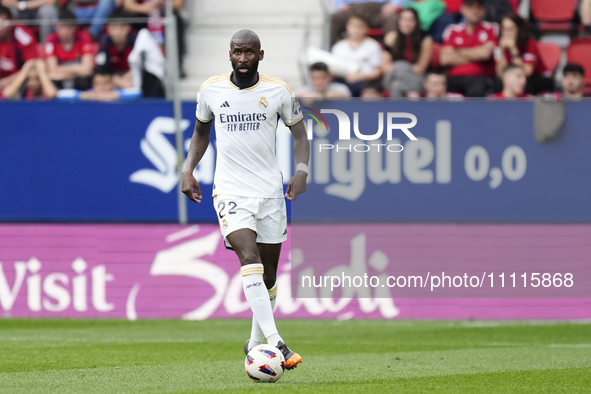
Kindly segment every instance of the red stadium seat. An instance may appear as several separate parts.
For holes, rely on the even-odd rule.
[[[384,32],[382,28],[369,28],[367,32],[367,36],[372,38],[379,42],[381,44],[383,44]]]
[[[440,65],[440,57],[441,45],[435,42],[433,42],[432,46],[432,50],[431,67],[435,69],[439,67]]]
[[[562,0],[558,1],[554,0],[531,0],[531,12],[535,19],[550,22],[568,22],[574,18],[578,0]]]
[[[547,70],[551,71],[553,75],[560,61],[561,55],[561,48],[557,45],[552,43],[542,42],[537,42],[538,49],[541,60]]]
[[[567,50],[567,59],[569,63],[578,63],[585,69],[585,87],[584,89],[585,93],[591,93],[591,37],[580,37],[572,40]]]
[[[579,0],[562,0],[558,1],[554,0],[531,0],[531,11],[532,15],[537,22],[536,26],[540,32],[551,31],[573,32],[575,28],[573,22],[572,22],[575,17],[576,8]]]

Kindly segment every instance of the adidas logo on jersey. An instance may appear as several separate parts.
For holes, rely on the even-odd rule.
[[[226,100],[220,107],[230,107],[230,106]]]

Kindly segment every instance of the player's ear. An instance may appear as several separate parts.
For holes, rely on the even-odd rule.
[[[264,56],[264,50],[260,50],[259,55],[259,61],[263,60]]]
[[[230,48],[229,53],[229,59],[231,62],[232,58],[232,51]]]

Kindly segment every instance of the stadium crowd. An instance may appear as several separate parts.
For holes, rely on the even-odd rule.
[[[310,83],[299,92],[299,97],[333,97],[364,96],[363,91],[377,91],[385,97],[491,97],[496,99],[537,96],[568,97],[582,97],[590,86],[585,87],[586,66],[591,64],[591,0],[580,0],[578,7],[572,6],[572,18],[563,32],[575,38],[572,42],[587,44],[580,61],[571,59],[571,53],[567,51],[569,63],[562,70],[561,90],[555,83],[554,77],[560,58],[560,48],[557,44],[541,43],[535,39],[545,31],[533,15],[527,20],[518,15],[520,0],[380,0],[369,2],[354,0],[336,0],[331,22],[331,53],[309,52]],[[537,7],[536,0],[531,0],[531,7]]]
[[[452,97],[491,97],[498,99],[541,95],[555,97],[582,97],[591,90],[591,0],[574,0],[555,2],[552,7],[576,1],[566,27],[556,22],[544,24],[535,5],[546,0],[376,0],[369,2],[361,0],[335,0],[335,11],[331,18],[330,32],[331,52],[308,56],[310,82],[298,91],[298,97]],[[164,54],[164,0],[0,0],[0,99],[69,99],[109,100],[164,96],[165,59]],[[538,41],[541,35],[556,28],[574,39],[566,52],[567,64],[556,74],[562,51],[557,45]],[[186,52],[184,19],[179,14],[186,0],[172,0],[178,28],[179,72],[184,77],[183,57]],[[529,1],[531,6],[529,19],[519,16],[520,1]],[[574,60],[570,49],[576,41],[579,49]],[[556,85],[555,75],[563,76]]]
[[[133,99],[141,97],[163,97],[165,70],[163,17],[165,11],[164,0],[0,0],[0,99],[69,99],[111,101],[119,99]],[[184,78],[183,59],[185,52],[185,25],[180,13],[186,0],[174,0],[173,4],[178,33],[179,73]]]

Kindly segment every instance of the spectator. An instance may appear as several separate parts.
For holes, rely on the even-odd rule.
[[[456,23],[456,17],[445,12],[446,4],[440,0],[414,0],[404,5],[405,8],[414,8],[417,12],[421,30],[425,31],[436,42],[441,43],[444,30],[446,29],[448,25]]]
[[[34,35],[28,28],[18,25],[13,25],[11,21],[12,17],[9,9],[0,5],[0,92],[9,84],[26,61],[40,57],[36,46],[38,45]]]
[[[357,0],[335,0],[335,8],[336,12],[331,16],[331,22],[330,45],[331,47],[343,38],[343,34],[346,30],[346,26],[352,14],[364,15],[368,21],[368,25],[372,28],[382,28],[384,34],[395,29],[395,15],[398,7],[411,0],[377,0],[373,1]]]
[[[20,98],[24,97],[28,100],[39,99],[52,99],[56,97],[57,89],[49,77],[44,60],[40,59],[33,59],[27,61],[8,86],[3,90],[2,95],[8,99]]]
[[[447,77],[444,71],[440,69],[435,69],[437,70],[432,70],[427,73],[424,85],[425,92],[420,96],[427,98],[461,98],[464,97],[460,94],[451,92],[447,92]]]
[[[382,85],[378,79],[373,81],[369,81],[365,83],[361,90],[360,97],[364,99],[373,99],[384,98],[384,90]]]
[[[359,97],[362,86],[367,81],[379,78],[381,76],[382,50],[379,44],[371,38],[367,37],[368,25],[366,21],[361,15],[353,14],[347,23],[347,28],[348,38],[340,41],[332,47],[332,52],[336,57],[347,61],[357,66],[358,70],[354,73],[346,76],[345,81],[354,97]]]
[[[96,67],[92,79],[92,89],[86,91],[82,91],[74,89],[64,89],[59,91],[57,97],[62,100],[83,100],[102,101],[107,102],[119,100],[131,100],[141,98],[141,90],[133,88],[127,89],[116,89],[113,83],[113,72],[107,67]]]
[[[583,35],[587,36],[591,35],[591,0],[581,0],[580,4],[580,8],[579,12],[583,29]]]
[[[465,19],[464,23],[448,26],[444,33],[444,41],[440,56],[440,62],[442,66],[449,66],[448,77],[448,91],[458,92],[469,97],[484,97],[491,88],[495,72],[494,63],[492,55],[497,42],[498,28],[496,24],[483,21],[485,9],[483,0],[464,0],[461,11]]]
[[[423,87],[424,75],[431,61],[432,47],[432,39],[422,33],[419,23],[417,13],[413,8],[400,11],[398,25],[396,31],[387,34],[384,39],[387,49],[383,55],[382,70],[384,74],[383,84],[390,93],[391,97],[405,97],[409,92],[420,93]]]
[[[156,42],[160,45],[164,45],[164,27],[163,23],[164,9],[164,0],[121,0],[125,10],[129,12],[140,16],[149,17],[148,29],[152,34]],[[179,62],[179,71],[181,78],[185,78],[186,74],[184,70],[184,56],[186,52],[185,22],[179,14],[184,5],[185,0],[173,0],[173,6],[177,27],[177,35]]]
[[[40,41],[44,41],[48,35],[54,31],[54,26],[57,19],[57,10],[55,6],[55,0],[0,0],[0,4],[10,8],[14,17],[19,20],[38,20],[40,28],[39,35]]]
[[[56,33],[51,34],[47,39],[45,45],[45,50],[50,78],[61,88],[76,88],[82,90],[90,89],[92,71],[94,63],[94,45],[91,38],[87,32],[78,29],[75,15],[67,9],[61,9],[59,15],[59,19],[56,25]]]
[[[563,72],[562,84],[563,88],[563,97],[568,98],[581,98],[585,95],[583,93],[585,70],[581,65],[574,63],[569,63],[564,67]]]
[[[142,89],[144,97],[161,97],[165,96],[163,81],[165,74],[165,59],[160,48],[147,29],[142,29],[137,35],[132,33],[130,23],[126,21],[131,15],[121,10],[115,10],[111,16],[107,28],[107,34],[101,37],[99,52],[96,57],[96,65],[101,66],[106,66],[114,71],[113,82],[115,87],[124,89],[133,87]]]
[[[310,83],[302,88],[301,91],[296,94],[297,97],[308,98],[338,98],[351,97],[351,93],[346,85],[342,83],[333,82],[333,77],[330,73],[327,64],[320,62],[310,65]]]
[[[520,0],[486,0],[485,5],[486,10],[484,20],[495,23],[499,24],[504,16],[513,13],[518,14],[518,7]]]
[[[130,15],[120,10],[115,10],[111,15],[106,28],[106,34],[102,35],[99,41],[99,51],[95,58],[96,66],[106,66],[111,68],[114,72],[113,79],[113,83],[116,88],[128,88],[132,86],[132,74],[128,60],[128,57],[132,50],[136,39],[136,35],[131,33],[131,24],[125,20]]]
[[[80,22],[80,24],[88,24],[90,21],[90,28],[89,33],[94,37],[98,37],[102,29],[105,22],[115,7],[115,0],[73,0],[71,3],[73,7],[73,11]]]
[[[523,67],[527,78],[527,82],[525,91],[530,94],[536,95],[544,91],[554,91],[554,85],[551,72],[545,67],[539,55],[537,42],[531,37],[527,23],[524,19],[515,14],[509,14],[502,19],[499,37],[499,43],[494,52],[496,73],[498,77],[502,76],[504,70],[508,64],[514,64]]]
[[[503,88],[502,92],[494,94],[490,97],[501,99],[506,98],[518,98],[531,97],[531,95],[525,93],[526,77],[524,68],[522,66],[513,64],[508,64],[502,74]]]

